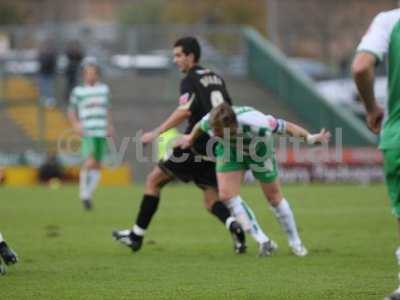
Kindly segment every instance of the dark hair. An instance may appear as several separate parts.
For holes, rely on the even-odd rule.
[[[200,45],[198,41],[195,37],[185,37],[178,39],[174,44],[174,48],[177,47],[182,47],[182,50],[185,55],[193,54],[194,55],[194,59],[196,63],[199,62],[201,55],[201,49]]]
[[[223,103],[212,109],[210,113],[210,117],[209,118],[211,127],[214,128],[228,128],[232,126],[233,125],[237,125],[237,120],[236,115],[231,106],[227,103]]]

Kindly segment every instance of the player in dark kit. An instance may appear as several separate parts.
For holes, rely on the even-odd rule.
[[[205,133],[191,149],[183,150],[175,147],[172,154],[168,159],[160,161],[147,176],[144,194],[133,230],[122,230],[113,232],[113,238],[137,252],[141,247],[144,235],[158,207],[162,187],[176,178],[184,182],[192,181],[203,190],[205,205],[209,211],[219,219],[230,231],[234,240],[234,248],[236,253],[244,253],[246,248],[244,231],[241,226],[231,214],[228,208],[218,198],[218,193],[215,169],[215,163],[205,156],[206,152],[206,144],[210,138]],[[232,103],[228,94],[223,79],[213,72],[198,65],[201,53],[200,45],[194,37],[184,37],[175,42],[173,51],[174,62],[182,73],[187,75],[181,80],[179,107],[157,128],[144,134],[141,139],[143,144],[148,144],[155,140],[161,134],[169,129],[178,126],[187,119],[188,125],[184,133],[189,133],[197,122],[214,107],[224,102]]]

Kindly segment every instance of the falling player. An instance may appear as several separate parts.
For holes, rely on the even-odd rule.
[[[278,119],[270,115],[266,115],[250,107],[244,106],[232,107],[224,103],[215,108],[200,121],[193,129],[191,133],[183,136],[177,144],[184,148],[190,147],[202,134],[207,133],[218,138],[218,144],[215,151],[217,159],[216,167],[219,191],[219,198],[223,201],[228,201],[240,195],[240,187],[245,170],[251,170],[254,176],[260,183],[263,192],[279,222],[287,234],[289,246],[294,254],[298,256],[306,256],[308,252],[300,239],[292,210],[288,202],[283,196],[278,178],[278,173],[272,136],[276,134],[286,134],[306,140],[309,144],[322,143],[328,143],[331,134],[323,130],[317,134],[311,134],[303,128],[293,123]]]

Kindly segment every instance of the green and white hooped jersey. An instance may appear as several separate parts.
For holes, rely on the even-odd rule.
[[[381,62],[386,54],[388,58],[388,84],[389,94],[387,108],[387,117],[381,134],[380,149],[387,149],[400,148],[400,9],[395,9],[390,11],[380,13],[376,16],[362,40],[357,49],[358,52],[369,52],[376,56],[377,60]]]
[[[92,86],[86,85],[78,86],[73,89],[70,99],[70,109],[75,110],[77,113],[83,128],[84,136],[95,137],[107,137],[108,117],[108,110],[110,106],[110,94],[109,87],[105,84],[101,83],[97,83]]]
[[[275,134],[283,134],[286,130],[286,122],[281,119],[277,119],[271,115],[267,115],[248,106],[232,106],[237,118],[238,124],[238,131],[235,138],[231,140],[231,147],[237,147],[237,140],[240,139],[243,141],[243,152],[247,154],[252,143],[256,143],[263,141],[271,153],[274,153],[274,145],[272,135]],[[210,112],[200,120],[200,128],[211,136],[215,136],[209,123]]]

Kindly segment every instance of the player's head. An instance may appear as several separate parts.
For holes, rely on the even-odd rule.
[[[184,37],[179,39],[174,43],[173,54],[174,58],[174,62],[177,66],[180,71],[186,73],[191,68],[199,62],[201,55],[201,50],[200,45],[196,38],[192,37]]]
[[[214,135],[219,137],[223,137],[225,132],[229,133],[231,135],[236,133],[237,127],[237,120],[236,115],[231,106],[226,103],[222,103],[216,107],[211,111],[209,119],[210,125],[213,131]]]
[[[94,85],[92,84],[96,83],[99,79],[100,72],[98,63],[96,59],[92,57],[88,57],[83,60],[82,65],[82,70],[83,80],[85,84]]]

